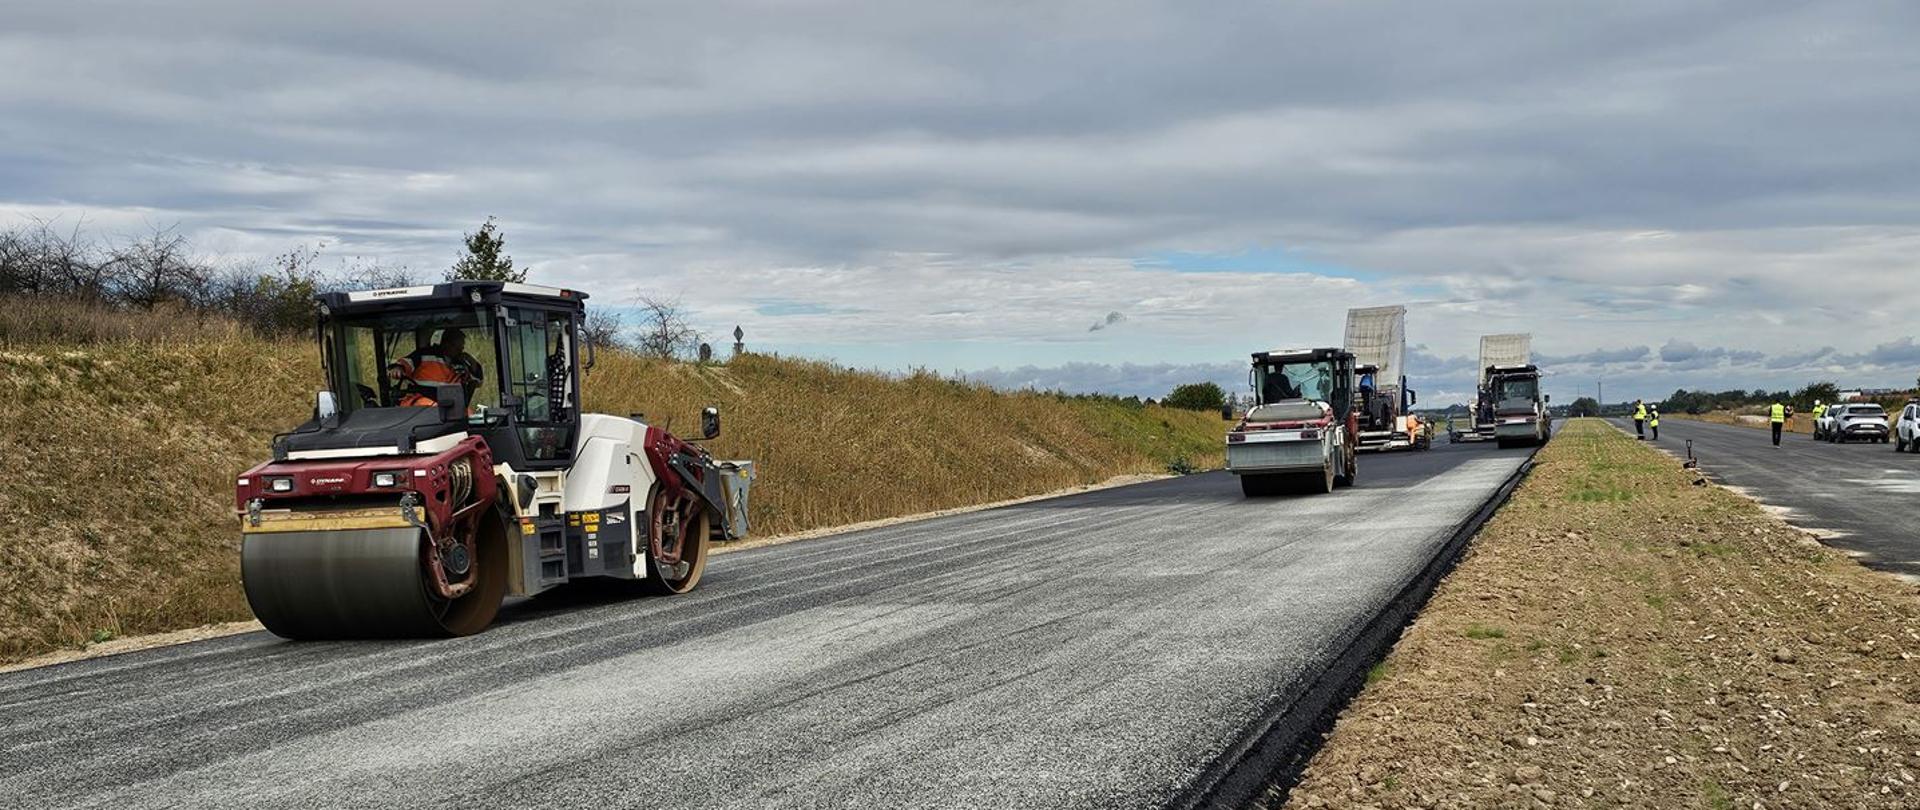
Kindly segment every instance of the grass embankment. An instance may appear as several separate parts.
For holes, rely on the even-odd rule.
[[[1346,711],[1290,798],[1290,806],[1913,807],[1920,792],[1920,603],[1914,587],[1864,569],[1762,511],[1754,502],[1715,486],[1700,486],[1672,460],[1591,419],[1572,421],[1540,455],[1535,471],[1488,526]]]
[[[151,324],[164,332],[134,330],[90,342],[30,343],[0,322],[0,658],[0,662],[105,638],[250,618],[238,581],[237,534],[231,513],[232,476],[266,457],[269,437],[302,421],[319,383],[315,351],[308,343],[263,341],[224,325]],[[725,433],[709,446],[721,457],[754,459],[759,465],[751,509],[755,535],[763,536],[1031,495],[1132,473],[1164,472],[1178,458],[1198,468],[1219,467],[1223,426],[1216,415],[1033,394],[1005,394],[924,374],[900,379],[798,360],[749,355],[722,367],[672,364],[604,352],[586,384],[588,410],[620,414],[643,412],[684,432],[697,431],[699,406],[722,407]]]

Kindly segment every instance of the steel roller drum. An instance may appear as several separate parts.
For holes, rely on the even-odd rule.
[[[423,540],[420,528],[395,528],[261,533],[244,535],[242,546],[242,573],[244,589],[254,614],[273,634],[292,639],[391,638],[446,636],[455,632],[442,622],[447,603],[428,596],[421,563]]]

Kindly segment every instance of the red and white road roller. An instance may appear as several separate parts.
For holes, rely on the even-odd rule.
[[[751,463],[716,460],[702,448],[634,418],[581,413],[582,371],[592,366],[592,347],[581,344],[585,294],[563,289],[502,282],[457,281],[433,285],[321,295],[317,330],[326,381],[310,421],[273,439],[273,459],[238,476],[235,499],[242,536],[242,577],[249,604],[269,631],[293,639],[471,635],[489,626],[507,595],[531,595],[586,577],[628,580],[653,593],[679,594],[693,589],[702,576],[710,541],[745,536]],[[719,435],[719,412],[708,407],[700,420],[707,440]]]

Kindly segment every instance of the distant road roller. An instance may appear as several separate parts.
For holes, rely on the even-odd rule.
[[[293,639],[454,636],[479,632],[492,623],[506,595],[532,595],[586,577],[627,581],[652,593],[685,594],[700,581],[711,541],[745,536],[752,463],[716,460],[705,450],[635,418],[581,413],[582,373],[592,366],[593,347],[581,341],[585,294],[563,289],[502,282],[458,281],[434,285],[321,295],[317,330],[325,379],[309,421],[273,439],[271,459],[236,478],[243,586],[252,610],[269,631]],[[710,440],[720,432],[719,410],[707,407],[701,415],[702,434]]]
[[[1286,493],[1328,493],[1339,487],[1351,486],[1357,478],[1358,427],[1356,401],[1355,357],[1351,352],[1335,348],[1277,350],[1253,353],[1250,378],[1255,403],[1226,435],[1227,469],[1239,478],[1244,494],[1250,497]]]

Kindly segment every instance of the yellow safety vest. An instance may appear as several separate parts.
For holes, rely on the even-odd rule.
[[[1822,418],[1827,407],[1824,405],[1818,405],[1813,410],[1813,417],[1816,419]]]
[[[1634,419],[1639,420],[1645,420],[1647,417],[1647,411],[1644,405],[1640,405],[1635,408]]]
[[[1770,407],[1771,423],[1784,423],[1786,419],[1785,412],[1785,406],[1779,403],[1775,403]]]
[[[1653,427],[1658,427],[1659,423],[1659,416],[1657,412],[1650,414],[1649,424]]]

